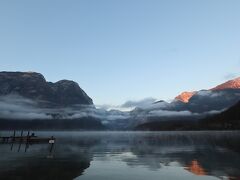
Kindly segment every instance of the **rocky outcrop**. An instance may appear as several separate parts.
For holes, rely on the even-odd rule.
[[[62,80],[55,83],[47,82],[42,74],[34,72],[0,72],[0,96],[12,94],[17,94],[24,97],[39,101],[40,102],[44,102],[49,103],[56,106],[66,106],[79,104],[82,105],[91,105],[93,104],[92,100],[79,86],[76,82],[67,80]]]
[[[67,80],[62,80],[55,83],[52,83],[52,88],[54,91],[60,104],[66,104],[64,105],[73,104],[87,104],[85,105],[93,104],[92,100],[79,86],[76,82]]]
[[[233,89],[239,89],[240,91],[240,77],[237,78],[232,80],[230,80],[213,88],[209,89],[209,91],[219,91]],[[184,92],[179,95],[176,97],[175,98],[175,99],[185,103],[188,103],[193,96],[198,93],[198,91],[194,91],[192,92]]]
[[[240,77],[237,78],[232,80],[230,80],[228,81],[215,87],[210,90],[214,91],[220,90],[231,89],[240,89]]]
[[[181,101],[185,103],[188,103],[190,98],[195,94],[197,93],[195,92],[184,92],[182,93],[175,98],[177,100]]]

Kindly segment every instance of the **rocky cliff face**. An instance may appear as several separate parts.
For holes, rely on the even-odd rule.
[[[175,98],[177,100],[181,101],[185,103],[188,103],[190,98],[195,94],[197,93],[195,92],[184,92],[182,93]]]
[[[42,102],[50,103],[50,104],[58,106],[64,106],[80,104],[83,105],[92,105],[93,103],[91,98],[81,89],[77,83],[73,81],[63,80],[59,81],[55,83],[47,82],[42,74],[34,72],[0,72],[0,96],[12,94],[17,94],[21,96]]]
[[[240,77],[232,80],[230,80],[224,83],[219,85],[214,88],[210,89],[214,91],[214,90],[218,90],[233,89],[240,89]]]
[[[231,89],[240,89],[240,77],[232,80],[230,80],[213,88],[209,89],[209,91],[219,91]],[[175,98],[175,99],[185,103],[188,103],[193,96],[199,92],[195,91],[192,91],[194,92],[184,92],[179,95],[176,97]]]

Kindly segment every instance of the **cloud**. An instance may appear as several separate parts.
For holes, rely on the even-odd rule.
[[[121,105],[108,105],[110,104],[97,105],[95,106],[99,109],[104,109],[109,111],[112,110],[117,110],[125,112],[127,112],[131,111],[136,108],[147,108],[152,106],[157,100],[157,99],[149,97],[150,98],[145,98],[141,100],[136,101],[132,100],[127,101]],[[158,105],[160,105],[159,103]]]
[[[124,119],[129,118],[129,113],[115,110],[108,111],[104,109],[98,109],[91,105],[77,105],[69,107],[63,108],[46,108],[40,107],[38,102],[18,95],[8,95],[6,96],[0,96],[0,118],[13,119],[22,119],[26,120],[35,119],[75,119],[87,117],[94,117],[99,119],[104,120],[110,121],[118,119]]]
[[[203,113],[203,115],[211,115],[218,114],[226,110],[228,108],[225,108],[221,110],[214,110],[208,111]]]
[[[196,94],[196,95],[201,96],[207,97],[210,98],[214,98],[219,97],[224,95],[223,92],[219,92],[207,90],[201,90],[203,91],[198,91]]]
[[[111,121],[112,123],[116,120],[127,120],[133,119],[137,121],[149,117],[170,117],[195,116],[213,114],[219,113],[222,111],[213,111],[205,112],[200,114],[192,112],[188,110],[176,110],[176,103],[169,103],[162,101],[156,102],[155,98],[148,98],[138,101],[128,101],[122,105],[116,107],[128,109],[129,108],[138,107],[133,111],[120,111],[116,109],[109,109],[113,106],[104,105],[100,107],[96,108],[92,105],[77,105],[69,107],[63,108],[47,108],[39,106],[39,102],[16,95],[9,95],[5,96],[0,96],[0,118],[17,119],[22,119],[26,120],[35,119],[78,119],[86,117],[93,117],[98,119],[102,121],[106,124]],[[199,94],[201,96],[206,96],[215,97],[220,95],[217,93],[211,93],[211,91],[200,91]]]
[[[103,105],[96,105],[96,108],[99,109],[103,109],[108,111],[113,110],[117,110],[121,111],[126,112],[132,111],[135,107],[123,107],[120,105],[113,105],[105,104]]]
[[[176,111],[162,110],[158,110],[150,111],[148,115],[149,116],[166,117],[180,117],[193,116],[210,115],[218,114],[222,112],[227,109],[224,109],[220,110],[213,110],[202,113],[194,113],[190,111],[187,110],[183,111]]]
[[[160,110],[152,110],[154,111],[150,111],[148,115],[148,116],[152,116],[165,117],[181,116],[189,116],[198,115],[195,113],[193,113],[189,111],[176,111]]]
[[[37,103],[29,99],[16,95],[8,95],[6,96],[1,96],[0,99],[0,116],[1,118],[18,119],[47,119],[52,118],[44,112],[44,111],[39,108],[35,107],[37,106]]]
[[[83,109],[79,110],[73,110],[71,109],[65,110],[65,113],[71,114],[73,115],[70,115],[66,118],[73,119],[85,117],[94,117],[102,120],[109,121],[117,120],[122,119],[126,119],[130,117],[129,113],[128,112],[124,112],[116,110],[112,110],[108,111],[104,109],[97,109],[91,106],[88,106]]]
[[[151,98],[147,98],[137,101],[128,101],[121,105],[121,107],[126,108],[134,108],[138,107],[139,108],[143,108],[148,106],[156,102],[158,100],[154,98],[149,97]]]

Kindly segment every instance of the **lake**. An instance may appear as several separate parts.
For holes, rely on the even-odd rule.
[[[211,180],[224,179],[229,180],[240,179],[240,135],[239,131],[225,132],[204,132],[200,132],[35,132],[36,135],[43,137],[53,136],[57,138],[54,147],[50,153],[50,144],[33,144],[28,147],[25,153],[25,145],[14,144],[12,148],[10,144],[0,144],[0,179],[4,179],[25,180],[29,179],[34,180],[57,180],[61,179],[90,180],[177,180]],[[5,133],[11,135],[10,132],[1,132],[1,135]]]

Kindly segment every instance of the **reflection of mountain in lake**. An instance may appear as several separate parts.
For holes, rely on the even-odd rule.
[[[68,160],[70,161],[52,161],[47,159],[39,158],[34,158],[28,161],[22,161],[22,165],[12,170],[8,170],[3,172],[0,172],[1,177],[7,177],[6,180],[9,179],[13,180],[17,179],[22,180],[38,180],[47,179],[51,180],[66,179],[72,179],[77,176],[81,175],[84,170],[85,169],[89,167],[89,161],[82,156],[83,157],[78,157],[74,156],[76,157],[70,157],[73,158]]]
[[[82,174],[84,170],[90,166],[91,157],[87,150],[79,149],[76,151],[73,146],[63,145],[65,146],[58,145],[55,149],[53,154],[49,154],[49,148],[45,145],[35,144],[31,145],[27,153],[15,151],[15,153],[10,151],[9,145],[0,145],[5,147],[1,149],[1,154],[5,154],[9,157],[0,158],[0,177],[6,177],[5,180],[13,180],[17,179],[22,180],[41,180],[45,179],[50,180],[55,180],[64,179],[69,180]]]
[[[144,178],[142,173],[147,171],[151,174],[155,172],[159,173],[159,178],[167,167],[174,167],[179,174],[187,175],[186,180],[191,179],[196,176],[201,179],[208,179],[210,176],[219,178],[228,177],[240,178],[240,148],[239,143],[240,137],[239,132],[164,132],[160,133],[128,132],[83,132],[79,133],[71,132],[67,133],[55,133],[54,136],[57,137],[57,142],[52,159],[47,159],[47,149],[39,145],[35,145],[26,153],[12,153],[7,149],[1,148],[0,153],[8,157],[0,157],[0,176],[9,177],[9,179],[14,179],[13,174],[24,179],[72,179],[76,177],[79,179],[91,179],[91,173],[95,170],[98,172],[97,176],[99,180],[112,179],[120,179],[113,176],[117,172],[112,172],[108,170],[98,171],[104,163],[106,167],[111,167],[119,164],[117,169],[118,173],[123,174],[126,178],[130,172],[119,165],[123,163],[133,170],[137,170],[136,178],[140,180]],[[165,172],[166,177],[172,175]],[[98,169],[91,170],[93,167]]]
[[[202,133],[190,133],[174,134],[174,133],[158,136],[147,134],[146,136],[136,139],[132,146],[131,150],[136,157],[127,159],[127,163],[130,165],[140,164],[144,164],[155,170],[164,166],[170,166],[174,162],[183,167],[187,167],[196,175],[198,165],[198,174],[203,173],[219,177],[225,176],[229,176],[240,177],[239,169],[240,165],[239,159],[240,161],[239,152],[240,148],[238,144],[239,138],[240,138],[238,134],[235,138],[233,134],[231,137],[228,133],[220,135],[218,133],[214,134],[208,134]],[[195,169],[190,167],[195,165]],[[192,162],[198,162],[197,165]]]
[[[193,160],[189,165],[189,166],[185,168],[187,170],[197,175],[206,175],[206,173],[202,166],[201,166],[197,160]]]

